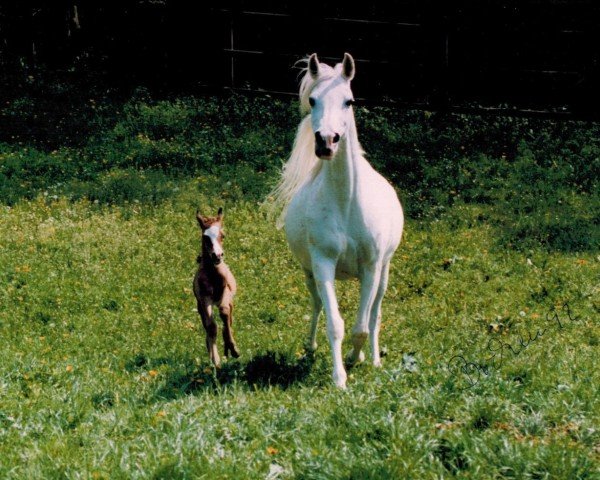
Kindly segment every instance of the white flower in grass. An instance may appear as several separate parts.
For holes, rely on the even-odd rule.
[[[403,354],[402,361],[402,365],[404,369],[410,372],[417,372],[419,369],[416,358],[414,356],[414,352],[410,352],[412,353],[407,353]]]
[[[275,480],[281,477],[285,470],[283,467],[275,463],[271,463],[269,468],[269,472],[265,478],[265,480]]]
[[[215,455],[210,457],[209,458],[209,462],[211,463],[215,461],[215,456],[216,456],[217,459],[222,459],[224,458],[226,453],[224,447],[219,443],[214,447],[214,451]]]

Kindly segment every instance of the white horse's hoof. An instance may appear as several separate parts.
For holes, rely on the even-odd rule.
[[[345,362],[347,366],[353,366],[360,363],[364,362],[365,358],[365,353],[361,350],[359,353],[358,357],[355,356],[353,351],[349,353],[346,357]]]
[[[341,389],[346,389],[346,385],[347,375],[345,371],[344,371],[336,373],[334,371],[333,377],[333,381],[336,387],[340,388]]]
[[[343,390],[347,390],[346,381],[341,381],[339,382],[335,382],[335,386],[340,389]]]
[[[381,368],[382,366],[382,364],[381,360],[377,359],[379,360],[374,360],[373,363],[373,367],[377,368]]]

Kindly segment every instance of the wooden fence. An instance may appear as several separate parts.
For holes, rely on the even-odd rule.
[[[126,1],[118,5],[93,6],[86,3],[56,2],[49,6],[42,2],[15,2],[12,7],[0,6],[0,58],[5,69],[42,65],[50,69],[78,73],[97,72],[108,81],[127,86],[142,84],[171,89],[229,89],[277,94],[295,94],[297,87],[296,60],[316,51],[322,61],[337,62],[347,50],[357,61],[357,75],[353,87],[356,95],[367,101],[419,108],[477,111],[513,111],[600,118],[600,2],[592,0],[432,1],[401,0],[392,2],[374,1],[367,5],[347,6],[341,2],[229,1],[211,5],[180,0]]]

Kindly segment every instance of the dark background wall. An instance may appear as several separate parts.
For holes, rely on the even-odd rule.
[[[0,6],[0,66],[4,78],[27,77],[44,71],[65,80],[102,84],[125,91],[141,84],[157,90],[194,92],[236,90],[294,94],[297,89],[298,70],[293,68],[297,59],[316,51],[323,62],[338,62],[346,50],[357,60],[358,73],[354,85],[355,94],[366,101],[432,109],[544,112],[582,117],[600,117],[600,2],[589,0],[557,0],[467,1],[441,2],[404,0],[349,6],[345,2],[229,1],[214,4],[176,0],[130,0],[117,3],[59,1],[53,2],[3,2]]]

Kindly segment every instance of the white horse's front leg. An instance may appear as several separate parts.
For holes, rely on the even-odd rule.
[[[312,312],[312,316],[309,336],[306,347],[308,351],[314,352],[317,348],[317,344],[316,340],[318,320],[322,307],[322,302],[316,284],[314,276],[311,271],[305,270],[305,275],[306,285],[311,295]]]
[[[371,266],[365,266],[360,276],[360,303],[356,323],[353,329],[353,349],[347,356],[346,361],[349,366],[353,365],[364,360],[364,355],[362,348],[369,334],[369,319],[378,291],[381,275],[381,264],[377,263]]]
[[[332,351],[333,365],[333,380],[336,386],[342,388],[346,387],[347,375],[343,364],[342,351],[342,342],[344,334],[344,322],[339,312],[338,304],[335,293],[335,263],[329,259],[317,258],[313,257],[312,261],[313,267],[313,273],[317,289],[321,299],[327,318],[327,331]]]

